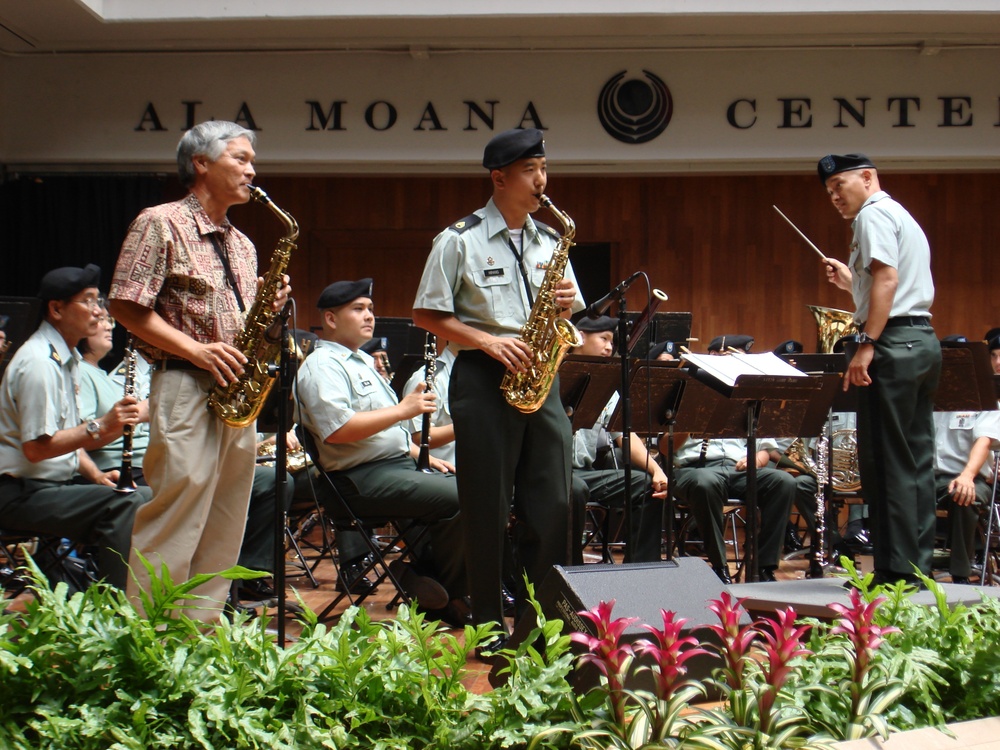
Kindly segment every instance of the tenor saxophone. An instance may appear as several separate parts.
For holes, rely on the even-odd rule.
[[[250,186],[250,195],[256,201],[265,204],[285,225],[286,234],[280,238],[273,252],[269,268],[254,302],[247,315],[244,327],[236,337],[234,344],[248,360],[239,379],[224,386],[215,385],[209,395],[208,406],[228,426],[240,428],[248,426],[256,420],[275,381],[271,367],[280,357],[281,347],[280,332],[276,336],[270,331],[277,315],[271,308],[283,284],[283,278],[300,230],[295,219],[275,205],[263,190],[255,186]]]
[[[581,334],[571,322],[561,316],[562,310],[555,302],[555,286],[563,278],[569,255],[569,250],[574,244],[575,224],[569,216],[555,207],[544,194],[539,196],[539,202],[554,213],[563,225],[564,230],[552,255],[538,294],[527,321],[520,330],[520,338],[531,349],[531,361],[526,370],[520,373],[506,372],[501,385],[507,402],[523,413],[532,413],[541,408],[551,388],[559,367],[570,347],[579,347],[583,342]]]

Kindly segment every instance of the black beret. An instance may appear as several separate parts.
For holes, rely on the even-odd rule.
[[[995,338],[1000,335],[1000,326],[995,328],[991,328],[984,336],[984,341],[989,341]]]
[[[787,340],[773,349],[773,353],[778,354],[796,354],[804,352],[804,346],[801,342],[794,340]]]
[[[377,351],[386,351],[388,348],[388,339],[385,337],[375,337],[370,339],[359,347],[361,350],[370,355]]]
[[[84,289],[99,287],[101,269],[96,264],[88,264],[85,268],[71,267],[61,267],[50,271],[43,276],[37,296],[44,301],[69,299]]]
[[[537,129],[513,129],[501,133],[493,137],[485,147],[482,165],[490,170],[503,168],[521,159],[545,156],[543,131]]]
[[[942,342],[965,343],[969,340],[963,335],[948,335],[941,339]]]
[[[992,337],[987,341],[990,352],[997,349],[1000,349],[1000,332],[998,334]]]
[[[0,315],[0,330],[5,329],[10,320],[9,316],[5,315]]]
[[[832,176],[843,172],[866,168],[876,168],[872,161],[864,154],[854,153],[856,154],[836,155],[832,154],[823,157],[818,163],[817,167],[820,180],[823,185]]]
[[[649,359],[657,359],[664,353],[675,355],[677,350],[677,345],[672,341],[665,341],[655,344],[650,350],[648,356]]]
[[[591,318],[587,316],[582,317],[575,325],[581,332],[592,333],[598,333],[616,330],[619,322],[619,318],[603,315],[596,318]]]
[[[322,310],[339,307],[361,297],[371,298],[373,285],[371,277],[354,281],[341,281],[335,282],[326,287],[321,294],[317,303],[317,307]]]
[[[740,349],[745,352],[749,352],[754,342],[754,337],[747,335],[724,335],[715,337],[710,343],[708,347],[708,352],[717,351],[724,352],[731,348]]]

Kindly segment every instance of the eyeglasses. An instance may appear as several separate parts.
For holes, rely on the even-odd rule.
[[[70,300],[85,306],[92,312],[105,308],[105,304],[103,298],[86,298],[88,299],[76,300]]]

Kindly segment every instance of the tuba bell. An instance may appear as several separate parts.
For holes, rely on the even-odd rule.
[[[821,353],[833,353],[835,343],[841,338],[858,332],[853,320],[853,314],[847,311],[831,308],[809,305],[809,309],[814,315],[818,328],[818,334],[817,351]]]

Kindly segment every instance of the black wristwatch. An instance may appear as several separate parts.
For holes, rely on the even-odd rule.
[[[859,345],[867,344],[871,344],[873,345],[877,344],[877,339],[872,337],[868,334],[864,332],[859,334],[858,341]]]

